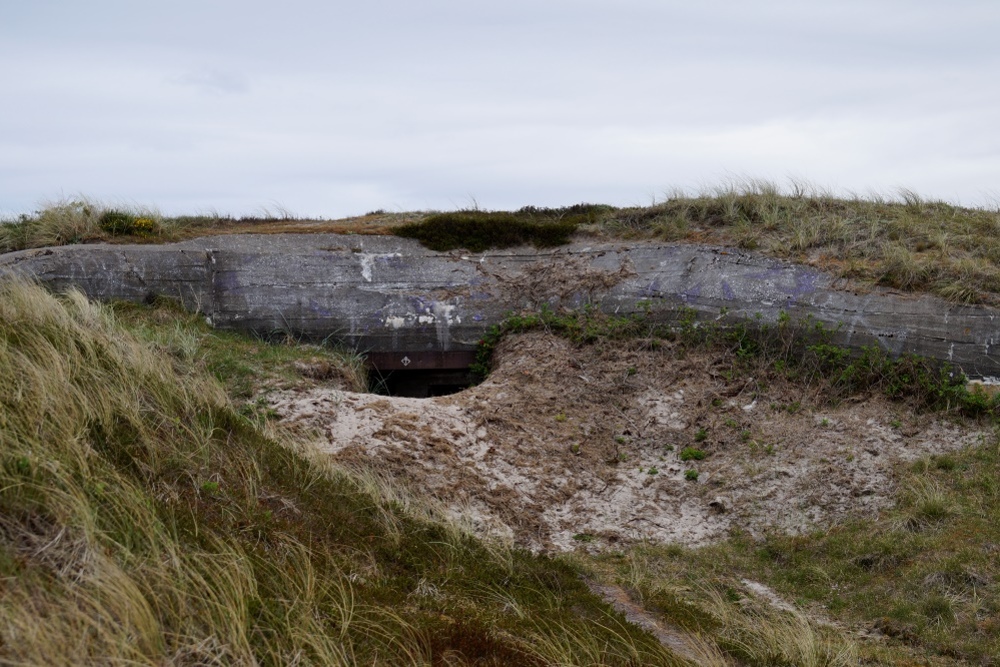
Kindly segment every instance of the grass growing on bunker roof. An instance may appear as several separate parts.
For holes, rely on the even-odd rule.
[[[524,207],[516,211],[480,211],[387,213],[383,210],[341,220],[304,220],[283,211],[264,211],[258,216],[236,218],[221,214],[166,217],[143,207],[102,204],[83,198],[57,202],[13,219],[0,220],[0,252],[51,245],[97,241],[141,243],[174,241],[209,234],[256,233],[320,233],[401,234],[418,239],[436,249],[464,248],[476,252],[522,244],[550,247],[568,242],[572,234],[582,232],[611,239],[635,239],[728,245],[808,264],[863,285],[878,285],[906,291],[931,293],[956,302],[1000,305],[1000,207],[965,207],[923,197],[905,189],[894,194],[838,195],[794,181],[786,187],[761,179],[737,179],[697,192],[675,190],[653,205],[621,207],[583,204],[561,208]],[[106,210],[152,221],[153,226],[129,224],[99,224]]]
[[[195,215],[165,216],[154,208],[127,203],[109,203],[81,196],[44,204],[36,211],[9,218],[0,218],[0,253],[10,252],[41,247],[101,242],[121,244],[174,242],[201,236],[231,234],[318,233],[385,234],[388,228],[425,217],[420,213],[391,213],[380,211],[341,220],[310,219],[296,216],[286,210],[263,208],[255,215],[232,216],[218,213]]]
[[[269,439],[235,410],[224,390],[198,360],[154,345],[155,328],[177,324],[153,314],[135,334],[143,314],[134,310],[118,316],[75,293],[57,299],[34,285],[4,281],[0,293],[0,662],[16,664],[471,664],[680,664],[650,636],[624,623],[591,595],[567,565],[480,541],[377,475],[341,471],[302,447]]]
[[[600,226],[609,236],[730,245],[816,266],[844,278],[915,292],[929,292],[953,301],[998,304],[1000,300],[1000,207],[972,208],[926,199],[905,188],[892,197],[873,193],[867,196],[838,196],[792,180],[788,189],[761,179],[739,179],[693,194],[678,190],[652,206],[619,208],[604,218]]]
[[[556,209],[548,208],[526,207],[513,212],[472,210],[436,214],[419,221],[397,227],[393,231],[396,235],[419,240],[425,246],[438,252],[462,248],[474,252],[507,248],[522,245],[532,245],[539,248],[554,247],[568,243],[572,234],[582,224],[593,224],[612,207],[584,204],[574,206]]]

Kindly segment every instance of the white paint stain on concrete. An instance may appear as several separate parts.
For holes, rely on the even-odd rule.
[[[456,313],[457,305],[436,302],[421,307],[421,312],[389,316],[383,320],[383,324],[386,328],[397,329],[413,326],[426,325],[433,325],[437,327],[439,336],[444,341],[447,337],[447,330],[449,326],[462,323],[461,316]]]
[[[401,253],[383,253],[379,254],[373,253],[360,253],[359,256],[361,267],[361,274],[363,279],[367,282],[372,282],[373,278],[372,274],[375,261],[381,259],[383,260],[397,257],[401,257]]]
[[[433,302],[432,309],[436,317],[441,319],[449,325],[456,324],[461,324],[461,317],[455,314],[457,306],[450,304],[446,304],[439,302]]]

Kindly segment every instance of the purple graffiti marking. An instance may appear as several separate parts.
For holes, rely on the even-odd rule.
[[[759,281],[766,280],[779,280],[785,277],[786,269],[778,267],[772,267],[760,272],[750,274],[745,277],[749,280]]]
[[[375,261],[386,266],[386,267],[394,269],[400,269],[405,268],[409,265],[401,256],[393,255],[381,256],[376,257]]]
[[[723,280],[721,285],[722,289],[723,296],[725,300],[734,300],[736,297],[734,292],[729,284],[727,280]]]
[[[432,303],[420,296],[414,296],[409,299],[412,305],[414,312],[426,314],[432,312]]]
[[[213,287],[218,290],[236,294],[241,293],[243,289],[239,282],[236,271],[215,271],[213,278]]]
[[[686,304],[700,298],[702,290],[702,286],[700,284],[694,286],[687,290],[686,290],[679,295],[682,301]]]
[[[338,314],[336,312],[319,304],[315,299],[309,299],[308,306],[309,311],[320,315],[324,317],[334,317]]]
[[[804,296],[812,294],[816,292],[819,275],[813,272],[796,272],[795,277],[796,284],[794,293],[796,298],[800,298]]]

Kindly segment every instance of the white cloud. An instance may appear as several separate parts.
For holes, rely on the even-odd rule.
[[[250,87],[247,79],[239,73],[222,71],[209,68],[187,72],[168,81],[185,86],[191,86],[208,93],[235,94],[248,92]]]
[[[0,112],[0,210],[29,210],[38,200],[65,192],[149,202],[175,213],[211,208],[240,214],[274,201],[300,214],[343,215],[378,208],[446,208],[476,200],[486,207],[587,202],[642,203],[676,185],[694,187],[735,173],[782,179],[789,175],[860,192],[906,185],[926,194],[975,203],[1000,184],[1000,90],[994,82],[1000,59],[993,37],[1000,26],[1000,6],[974,0],[943,4],[926,0],[817,3],[557,0],[484,4],[442,0],[414,3],[385,0],[363,3],[178,2],[149,6],[117,0],[78,2],[43,0],[3,11],[0,32],[0,83],[6,101]]]

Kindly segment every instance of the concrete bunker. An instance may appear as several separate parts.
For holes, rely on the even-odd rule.
[[[452,392],[468,384],[468,369],[481,336],[511,313],[587,306],[618,316],[641,316],[653,323],[676,322],[679,309],[701,321],[773,323],[784,317],[826,327],[834,344],[854,349],[877,345],[894,357],[911,353],[942,361],[972,378],[1000,378],[998,308],[946,302],[932,296],[900,294],[883,288],[858,289],[823,271],[732,248],[649,242],[607,243],[585,239],[549,251],[525,247],[479,253],[433,252],[413,240],[384,236],[320,234],[254,234],[206,237],[165,245],[72,245],[0,254],[0,276],[17,275],[33,278],[55,290],[79,289],[92,299],[141,301],[153,294],[177,298],[217,327],[261,334],[280,331],[311,341],[332,338],[354,350],[369,351],[370,365],[389,393],[427,396]]]
[[[453,394],[469,387],[473,381],[473,375],[470,368],[475,361],[475,351],[416,351],[398,350],[394,351],[370,352],[366,357],[369,374],[369,387],[373,392],[394,396],[425,398]]]

